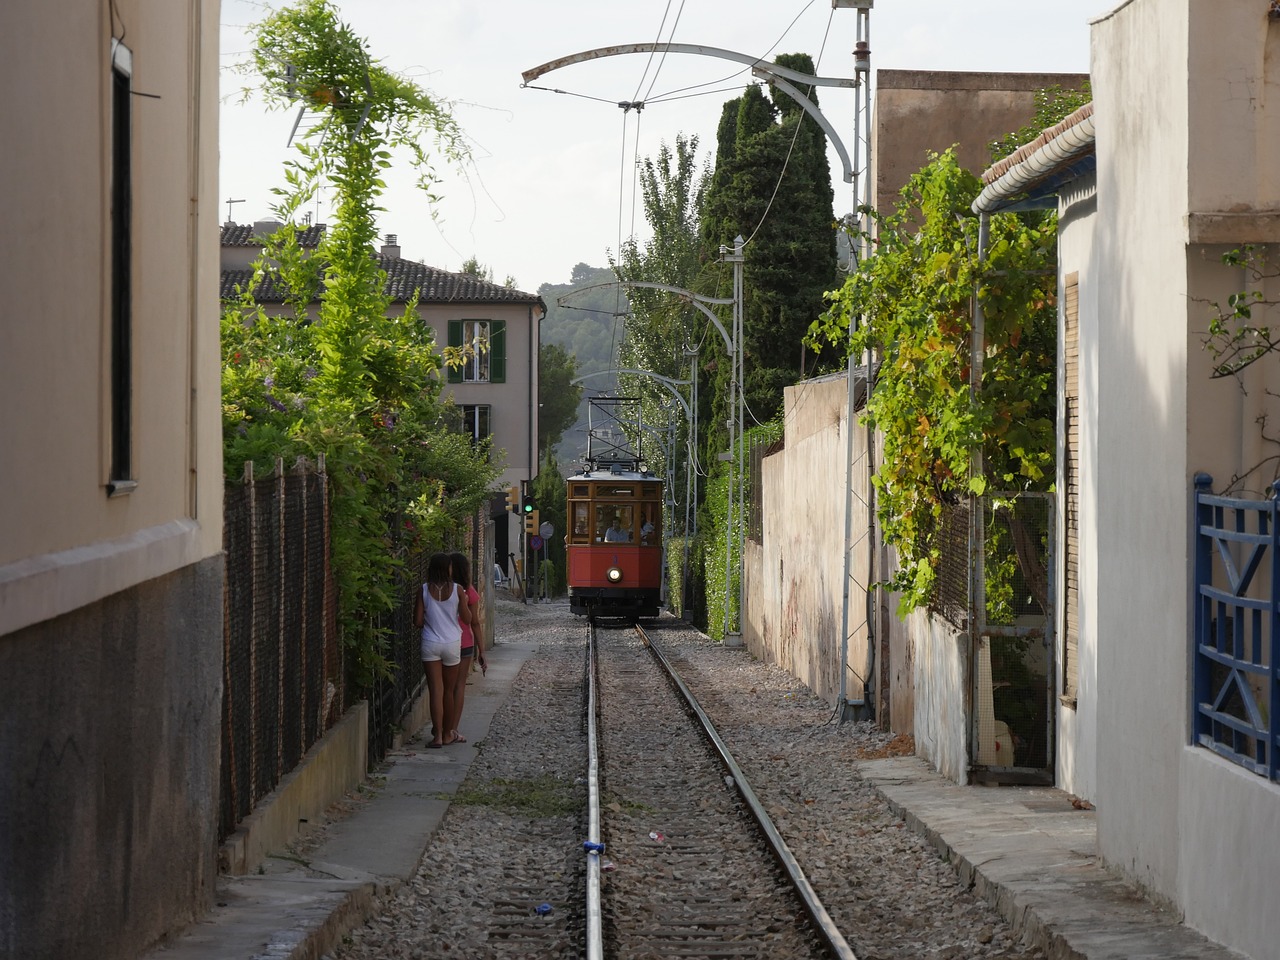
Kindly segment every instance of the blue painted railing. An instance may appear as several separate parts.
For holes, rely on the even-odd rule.
[[[1260,501],[1230,498],[1211,494],[1212,477],[1197,473],[1194,483],[1195,553],[1194,674],[1192,708],[1192,741],[1273,781],[1277,780],[1277,751],[1280,746],[1280,480],[1273,484],[1272,499]]]

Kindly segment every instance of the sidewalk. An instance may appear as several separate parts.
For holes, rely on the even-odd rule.
[[[1050,787],[958,786],[935,773],[918,756],[861,762],[858,770],[887,799],[892,809],[956,868],[960,876],[1031,942],[1041,947],[1051,960],[1240,960],[1240,955],[1190,930],[1152,902],[1136,895],[1133,887],[1104,870],[1096,856],[1096,815],[1073,808],[1066,793]]]
[[[859,768],[910,826],[925,837],[1019,931],[1053,960],[1237,960],[1240,956],[1194,933],[1102,869],[1095,855],[1095,816],[1073,809],[1066,794],[1052,788],[957,786],[935,773],[918,757],[860,762]],[[471,764],[497,710],[507,700],[521,666],[538,650],[536,641],[503,642],[490,650],[488,677],[469,688],[463,726],[469,744],[428,751],[419,740],[392,755],[366,801],[324,830],[323,841],[303,859],[272,859],[258,876],[219,878],[216,910],[172,945],[150,954],[148,960],[316,960],[335,948],[348,931],[364,922],[376,908],[376,895],[410,878]]]
[[[336,947],[347,932],[364,921],[376,907],[376,895],[412,877],[425,850],[464,779],[493,718],[507,698],[521,666],[538,650],[535,642],[498,643],[488,650],[488,671],[484,679],[468,687],[461,731],[468,743],[428,750],[420,739],[388,755],[385,769],[374,779],[370,798],[357,804],[351,814],[323,828],[323,841],[303,859],[271,858],[263,866],[263,872],[243,877],[219,876],[215,910],[175,942],[148,955],[149,960],[315,960]]]

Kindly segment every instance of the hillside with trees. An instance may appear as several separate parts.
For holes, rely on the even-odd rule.
[[[541,324],[541,345],[559,348],[576,362],[576,378],[613,369],[619,346],[626,334],[626,315],[630,308],[626,294],[619,287],[601,287],[573,296],[564,306],[558,302],[560,298],[580,288],[614,281],[612,269],[579,263],[572,269],[570,282],[563,284],[543,283],[538,290],[549,311]],[[586,396],[613,395],[617,389],[616,376],[602,375],[582,382],[582,397],[577,405],[577,415],[554,445],[555,459],[566,469],[574,469],[586,452]],[[548,403],[545,394],[540,402]]]

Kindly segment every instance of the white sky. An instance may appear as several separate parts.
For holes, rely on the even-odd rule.
[[[429,205],[407,175],[389,177],[378,230],[397,234],[404,257],[453,271],[474,254],[500,281],[512,275],[521,289],[533,292],[544,282],[567,283],[574,264],[607,265],[607,253],[632,232],[645,236],[643,210],[633,208],[633,163],[682,133],[700,136],[699,157],[711,159],[721,106],[750,80],[738,63],[707,57],[671,54],[663,61],[633,54],[566,67],[534,82],[577,95],[521,88],[521,72],[546,62],[600,46],[661,40],[715,47],[770,59],[779,53],[809,52],[822,76],[852,77],[857,11],[832,8],[828,0],[474,0],[337,0],[337,9],[385,67],[410,77],[452,108],[472,144],[475,166],[464,175],[441,164],[443,200],[434,223]],[[878,0],[869,17],[873,69],[1081,72],[1089,70],[1089,20],[1113,8],[1119,0]],[[231,219],[244,224],[268,216],[274,187],[280,185],[294,113],[267,113],[260,102],[238,103],[246,79],[226,69],[247,57],[250,42],[244,28],[265,16],[269,5],[253,0],[222,0],[221,219],[227,219],[227,198],[245,201],[231,207]],[[820,87],[819,104],[853,153],[854,92]],[[652,100],[695,84],[708,84],[691,94],[624,114],[617,101]],[[852,191],[833,165],[837,217],[853,208]],[[322,199],[317,220],[325,222],[330,214]]]

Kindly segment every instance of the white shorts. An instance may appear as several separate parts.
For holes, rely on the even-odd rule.
[[[423,637],[421,641],[421,658],[423,662],[440,661],[443,666],[454,666],[459,664],[461,659],[461,639],[450,642],[444,642]]]

